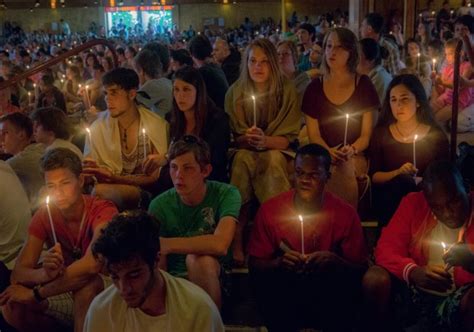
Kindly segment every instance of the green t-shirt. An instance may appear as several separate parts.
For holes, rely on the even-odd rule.
[[[151,203],[148,211],[160,221],[160,237],[191,237],[200,235],[213,234],[218,223],[222,218],[228,216],[238,218],[241,205],[241,198],[237,188],[229,184],[212,181],[206,181],[207,191],[204,199],[198,206],[188,206],[184,204],[174,188],[167,191],[155,198]],[[183,276],[187,275],[185,260],[186,255],[178,254],[169,254],[167,257],[167,269],[170,274],[177,276]],[[225,257],[232,257],[228,255]]]

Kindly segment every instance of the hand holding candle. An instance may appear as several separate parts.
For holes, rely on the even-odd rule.
[[[50,196],[48,195],[46,199],[46,206],[49,219],[49,221],[51,228],[52,233],[54,242],[54,244],[58,243],[56,235],[53,221],[52,216],[50,210],[49,204]]]
[[[303,219],[302,215],[298,215],[299,221],[300,219],[301,235],[301,252],[303,256],[305,255],[304,242],[304,226]]]

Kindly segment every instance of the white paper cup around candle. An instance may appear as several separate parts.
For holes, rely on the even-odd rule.
[[[54,243],[55,244],[58,242],[57,239],[55,231],[54,224],[52,218],[52,216],[50,211],[49,202],[50,198],[48,195],[46,198],[46,206],[49,219],[50,224],[53,237]]]
[[[304,242],[304,226],[303,219],[302,215],[299,215],[298,217],[300,221],[301,235],[301,252],[303,256],[305,255]]]

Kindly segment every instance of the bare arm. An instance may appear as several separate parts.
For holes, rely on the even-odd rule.
[[[205,255],[222,256],[227,254],[227,251],[233,239],[236,227],[236,220],[232,217],[228,216],[222,218],[219,222],[213,234],[190,237],[160,238],[161,250],[162,255],[173,254],[192,254]]]
[[[44,285],[40,290],[40,295],[45,298],[70,291],[74,291],[83,287],[91,278],[99,273],[102,267],[102,264],[94,258],[91,248],[93,244],[101,234],[101,230],[106,227],[107,223],[100,224],[102,225],[97,226],[94,232],[92,240],[84,256],[66,268],[64,274],[51,282]]]

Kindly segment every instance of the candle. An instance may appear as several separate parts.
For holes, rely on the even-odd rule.
[[[256,98],[253,94],[251,97],[252,97],[253,103],[253,126],[256,127],[257,127],[257,122],[256,105]]]
[[[419,75],[420,73],[420,59],[421,55],[418,51],[417,56],[417,69]]]
[[[143,137],[144,151],[144,159],[146,159],[147,155],[147,146],[146,135],[146,131],[144,127],[142,130]]]
[[[29,90],[28,93],[28,103],[31,104],[33,103],[32,100],[31,92]]]
[[[418,135],[414,135],[413,144],[413,164],[416,169],[416,142]]]
[[[92,142],[91,131],[89,127],[87,127],[86,130],[87,134],[88,132],[89,140],[89,148],[91,155],[92,153]]]
[[[450,18],[452,19],[453,18],[454,10],[451,10],[450,13]]]
[[[434,57],[432,60],[432,71],[436,73],[436,60]]]
[[[87,84],[85,87],[85,97],[86,105],[86,109],[89,109],[91,106],[89,95],[89,87]]]
[[[345,115],[346,119],[345,123],[344,140],[344,145],[342,146],[346,146],[347,144],[347,138],[348,128],[349,114],[347,114]]]
[[[436,12],[434,11],[432,11],[431,14],[433,17],[435,16]]]
[[[33,84],[34,90],[35,101],[37,104],[38,100],[39,96],[38,97],[39,92],[38,91],[38,87],[36,83]]]
[[[304,226],[303,219],[302,215],[299,215],[298,217],[300,221],[301,235],[301,252],[303,256],[305,255],[304,244]]]
[[[55,245],[58,242],[57,239],[53,222],[50,210],[49,203],[50,198],[49,194],[46,198],[46,203],[47,211],[51,228],[54,242]]]
[[[441,244],[443,248],[443,255],[444,255],[449,251],[445,243],[443,242],[441,242]],[[445,265],[445,270],[448,271],[452,266],[451,264],[447,263]]]

